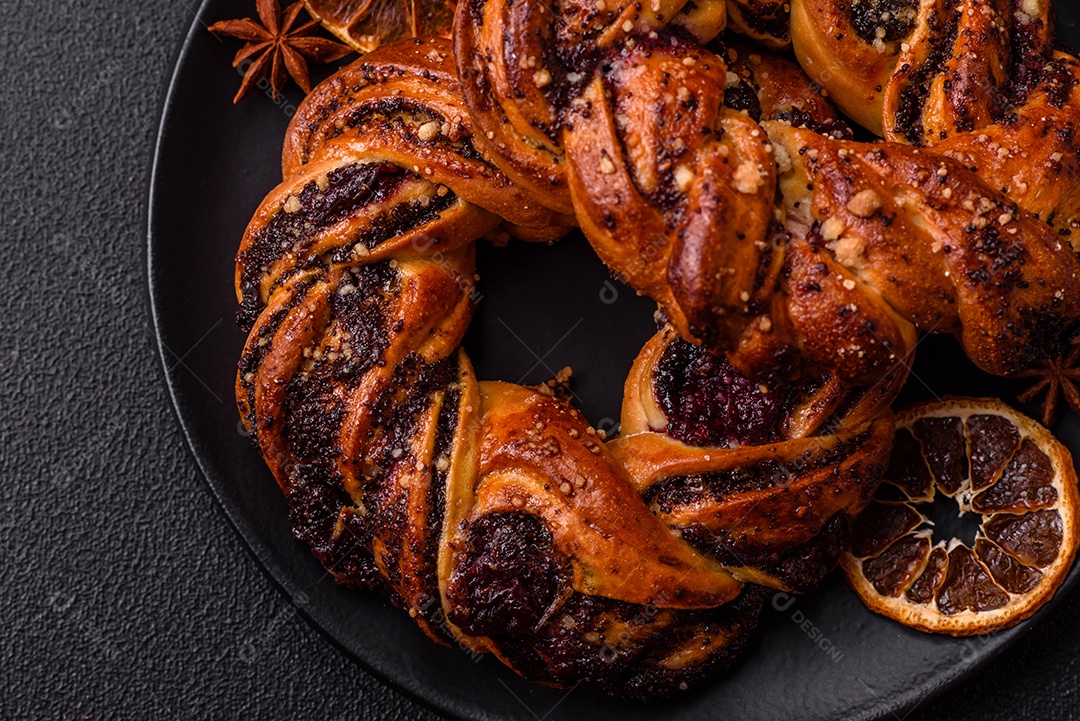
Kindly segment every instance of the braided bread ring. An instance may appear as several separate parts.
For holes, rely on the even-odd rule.
[[[455,20],[459,89],[444,40],[392,45],[345,69],[313,93],[291,125],[283,157],[284,183],[269,194],[246,232],[236,264],[240,319],[251,330],[238,375],[237,396],[244,422],[290,502],[294,528],[341,584],[384,591],[433,638],[493,654],[529,679],[644,697],[670,692],[733,660],[753,628],[766,587],[805,591],[820,582],[842,549],[849,519],[865,505],[880,478],[893,430],[888,405],[906,376],[917,327],[958,333],[977,362],[998,373],[1012,372],[1073,336],[1080,312],[1077,260],[1046,227],[953,160],[912,150],[853,143],[804,77],[771,96],[762,74],[796,78],[781,61],[720,56],[699,48],[724,27],[724,3],[581,6],[544,7],[481,0],[460,6]],[[627,382],[621,438],[605,443],[570,405],[533,389],[476,380],[460,344],[474,301],[473,242],[503,226],[524,237],[554,239],[576,221],[611,268],[662,304],[671,323],[644,348]],[[719,430],[685,417],[686,399],[700,396],[701,383],[725,402],[760,412],[755,420]],[[1012,214],[990,242],[989,223],[945,251],[966,203]],[[907,252],[964,277],[933,282],[925,299]],[[651,105],[633,94],[633,83],[659,88],[680,83]],[[756,114],[729,107],[743,85],[755,89]],[[888,187],[885,174],[896,165],[905,187]],[[689,341],[730,352],[733,366]],[[843,167],[858,162],[859,176],[849,184]],[[690,357],[697,375],[673,373]],[[911,235],[888,230],[903,216]]]

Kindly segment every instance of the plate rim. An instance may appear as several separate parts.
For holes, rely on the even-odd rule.
[[[167,345],[162,334],[163,305],[156,277],[162,270],[155,262],[158,242],[158,207],[163,201],[159,188],[170,117],[175,109],[177,88],[182,71],[192,51],[198,32],[205,29],[208,9],[221,0],[200,0],[186,32],[173,54],[172,66],[158,102],[158,120],[151,154],[146,203],[146,292],[154,340],[173,414],[179,425],[187,448],[194,460],[205,490],[209,490],[217,509],[271,584],[312,628],[346,659],[359,665],[361,669],[395,692],[441,716],[462,721],[471,721],[472,717],[440,702],[425,691],[430,687],[404,683],[369,658],[363,657],[347,646],[319,618],[316,605],[297,602],[299,593],[286,582],[290,574],[259,540],[250,523],[227,501],[219,487],[223,480],[208,461],[210,454],[195,438],[177,382],[178,370],[169,365]],[[951,665],[948,670],[932,675],[907,691],[886,698],[876,697],[875,709],[854,710],[852,718],[870,721],[891,716],[901,719],[916,708],[934,700],[972,677],[1020,640],[1072,591],[1080,566],[1078,561],[1063,584],[1035,615],[1012,628],[1001,631],[998,641],[983,649],[972,663]],[[875,614],[875,620],[890,621]],[[661,703],[655,708],[662,713]]]

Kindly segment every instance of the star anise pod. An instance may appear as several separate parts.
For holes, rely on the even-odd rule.
[[[292,4],[283,13],[277,0],[256,0],[256,10],[262,25],[249,18],[220,21],[208,27],[211,32],[238,38],[247,41],[234,58],[233,67],[248,63],[241,85],[234,99],[234,103],[238,102],[265,77],[269,77],[270,87],[276,97],[285,85],[287,73],[307,94],[311,88],[306,60],[329,62],[339,59],[353,51],[348,46],[328,39],[311,35],[319,25],[318,20],[311,20],[294,28],[299,14],[303,9],[303,3],[299,1]]]
[[[1018,374],[1018,377],[1039,379],[1036,383],[1016,398],[1023,403],[1032,401],[1040,395],[1045,394],[1042,409],[1042,424],[1048,428],[1056,421],[1062,396],[1073,412],[1080,416],[1080,367],[1076,366],[1080,358],[1080,345],[1075,345],[1069,353],[1053,360],[1043,361],[1039,366]]]

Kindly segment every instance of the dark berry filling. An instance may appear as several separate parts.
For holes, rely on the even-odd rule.
[[[678,339],[665,350],[653,379],[654,387],[661,408],[668,420],[667,434],[684,443],[696,446],[728,446],[760,444],[779,439],[780,411],[780,389],[772,389],[739,373],[724,356],[711,353],[682,339]]]
[[[549,532],[537,517],[524,513],[499,513],[485,516],[472,523],[469,530],[469,548],[464,561],[455,573],[462,582],[459,592],[464,597],[452,598],[451,620],[468,634],[476,636],[529,637],[535,632],[546,611],[556,599],[562,568],[556,557]]]

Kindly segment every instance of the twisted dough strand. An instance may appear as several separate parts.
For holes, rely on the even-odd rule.
[[[844,5],[824,0],[793,0],[791,25],[795,49],[803,66],[845,113],[873,132],[892,141],[930,147],[960,160],[995,190],[1002,191],[1021,208],[1041,218],[1068,237],[1080,227],[1080,154],[1075,131],[1080,119],[1080,66],[1074,56],[1054,50],[1052,10],[1048,0],[874,0]]]

